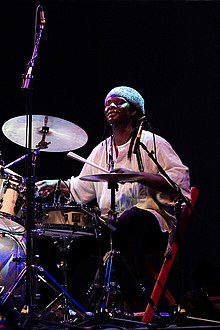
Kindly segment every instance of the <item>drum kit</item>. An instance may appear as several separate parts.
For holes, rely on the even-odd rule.
[[[26,242],[26,228],[28,220],[26,214],[26,196],[27,190],[26,179],[8,168],[27,157],[27,155],[25,155],[7,165],[4,164],[0,165],[1,172],[0,179],[0,196],[1,200],[0,217],[0,307],[3,312],[8,309],[10,313],[14,311],[20,315],[25,311],[25,278],[27,253]],[[32,237],[39,236],[61,238],[65,246],[68,245],[68,240],[81,237],[96,236],[99,229],[99,224],[103,224],[110,228],[111,233],[115,229],[109,222],[104,220],[101,216],[98,208],[68,203],[63,204],[56,200],[54,203],[34,203],[34,226],[31,231]],[[79,148],[87,142],[87,134],[78,126],[68,121],[56,117],[40,115],[32,115],[32,145],[33,155],[36,156],[39,151],[50,152],[65,152]],[[67,290],[66,281],[62,286],[45,270],[41,267],[35,264],[31,265],[36,282],[41,280],[47,285],[51,287],[58,296],[62,295],[66,310],[67,303],[71,305],[75,312],[78,316],[84,318],[88,316],[88,312],[81,306],[68,294]],[[3,125],[2,130],[5,136],[13,142],[23,147],[27,146],[27,120],[26,116],[19,116],[9,120]],[[115,206],[114,199],[115,185],[121,182],[132,182],[138,179],[134,174],[110,173],[107,170],[100,168],[95,164],[89,164],[96,167],[106,173],[82,177],[81,179],[87,181],[107,181],[112,191],[111,209],[115,214]],[[85,163],[88,161],[70,151],[68,156]],[[61,321],[72,319],[68,312]],[[38,314],[38,318],[45,314],[49,307],[46,307],[43,313]],[[66,267],[64,267],[64,278],[66,278]],[[65,257],[63,262],[67,263]]]
[[[9,169],[14,164],[26,158],[29,155],[25,155],[7,165],[1,164],[0,183],[0,257],[1,261],[0,268],[0,305],[3,315],[9,313],[15,312],[20,314],[25,305],[25,281],[27,250],[27,239],[26,234],[27,220],[27,207],[26,203],[27,187],[25,178]],[[71,205],[56,203],[46,204],[38,203],[34,203],[34,224],[31,234],[33,236],[51,236],[59,238],[77,237],[93,235],[94,229],[93,220],[96,210],[83,205]],[[40,150],[50,152],[63,152],[79,148],[87,142],[87,134],[78,126],[68,121],[59,118],[37,115],[32,116],[32,139],[33,155],[36,155]],[[5,136],[13,142],[23,147],[27,147],[27,120],[26,116],[19,116],[9,120],[3,125],[2,130]],[[54,291],[61,289],[73,304],[80,315],[84,315],[84,309],[74,301],[62,287],[47,273],[47,277],[51,279],[53,283]]]

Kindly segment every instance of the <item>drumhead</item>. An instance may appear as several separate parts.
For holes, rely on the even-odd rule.
[[[24,221],[21,219],[15,216],[11,216],[10,214],[3,212],[0,211],[0,231],[7,232],[17,235],[24,234],[25,230],[24,225]]]

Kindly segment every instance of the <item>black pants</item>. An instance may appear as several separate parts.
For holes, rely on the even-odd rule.
[[[113,235],[114,241],[113,239],[115,250],[119,252],[119,257],[117,257],[116,265],[117,271],[116,269],[117,278],[123,293],[126,298],[134,299],[134,295],[138,297],[139,295],[138,290],[140,290],[140,284],[147,288],[148,284],[149,284],[146,272],[146,256],[160,253],[162,254],[166,249],[168,237],[168,233],[163,233],[160,228],[157,218],[152,213],[135,207],[134,207],[124,212],[118,219],[116,227],[117,228]]]

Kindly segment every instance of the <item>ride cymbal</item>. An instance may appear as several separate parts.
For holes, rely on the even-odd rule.
[[[112,173],[97,174],[93,175],[80,177],[80,179],[85,181],[100,182],[121,183],[130,182],[134,182],[142,179],[143,178],[141,175],[130,173],[114,173],[114,172]]]
[[[43,151],[50,152],[63,152],[77,149],[83,146],[87,142],[88,138],[86,132],[81,128],[75,124],[63,119],[51,116],[43,115],[32,115],[32,140],[31,149],[39,149]],[[28,123],[27,116],[19,116],[10,119],[2,125],[2,129],[3,133],[8,139],[17,144],[24,147],[28,147]]]

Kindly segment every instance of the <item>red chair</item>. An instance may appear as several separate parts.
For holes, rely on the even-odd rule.
[[[178,248],[178,243],[176,238],[171,245],[171,255],[170,255],[164,259],[163,263],[158,276],[156,274],[156,280],[150,297],[154,304],[154,306],[158,306],[157,305],[161,296],[161,294],[164,289],[165,284],[175,258]],[[182,208],[179,222],[180,228],[179,226],[180,238],[182,237],[186,224],[187,224],[192,212],[192,208],[190,208],[183,204]],[[144,313],[136,313],[142,316],[142,322],[149,323],[152,319],[154,313],[153,309],[148,302]],[[198,194],[198,189],[195,187],[191,187],[191,199],[192,207],[194,207]],[[176,303],[174,299],[167,289],[165,293],[166,298],[172,303]]]

